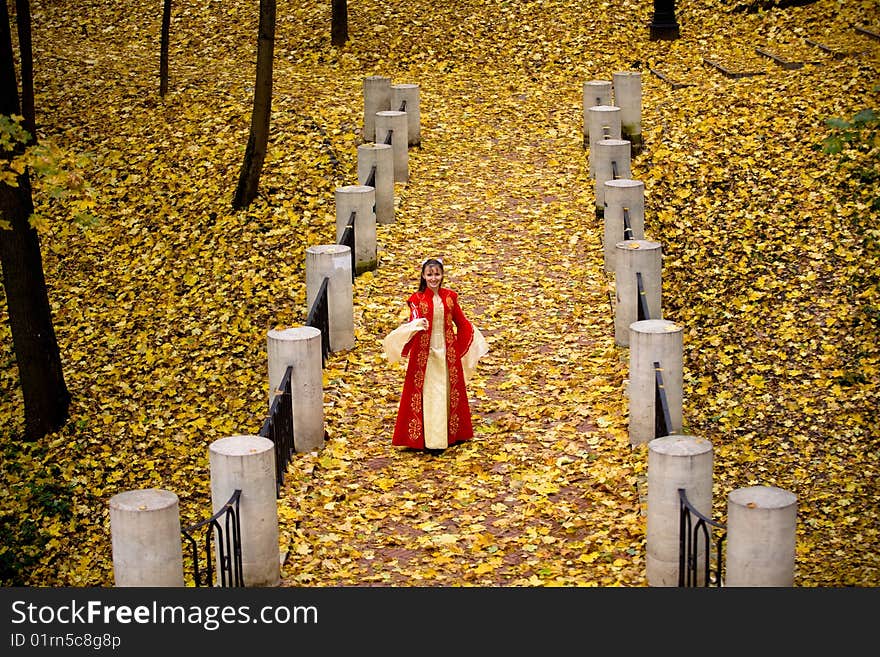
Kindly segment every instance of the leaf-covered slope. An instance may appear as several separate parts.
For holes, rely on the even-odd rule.
[[[379,268],[355,282],[356,348],[332,356],[325,372],[325,416],[330,439],[322,454],[295,457],[279,505],[286,586],[363,585],[644,586],[644,449],[627,446],[626,351],[613,345],[613,280],[602,271],[602,239],[582,145],[581,85],[621,70],[642,70],[644,150],[632,170],[646,185],[646,237],[663,243],[663,315],[685,326],[685,428],[715,445],[715,515],[723,520],[728,491],[752,484],[776,485],[798,494],[797,586],[877,585],[878,554],[877,325],[877,181],[858,172],[876,170],[876,148],[829,157],[816,148],[829,132],[824,119],[877,105],[878,44],[850,25],[880,26],[875,3],[825,3],[747,14],[727,11],[722,2],[677,2],[680,41],[648,42],[649,2],[423,2],[350,2],[348,45],[329,47],[330,2],[279,3],[271,144],[258,201],[247,212],[230,213],[232,193],[247,137],[255,55],[256,9],[245,2],[177,3],[172,28],[170,94],[158,98],[159,8],[138,3],[57,3],[33,10],[38,118],[43,135],[93,155],[100,225],[87,233],[56,220],[42,241],[49,292],[73,405],[70,425],[36,446],[19,443],[21,404],[4,305],[0,307],[4,509],[0,522],[11,541],[0,547],[4,581],[34,585],[113,585],[107,501],[121,490],[159,486],[179,494],[183,524],[203,518],[210,509],[207,449],[218,437],[258,431],[267,409],[266,331],[305,321],[304,254],[306,247],[335,241],[334,188],[355,182],[364,76],[378,74],[421,85],[422,147],[410,151],[411,181],[397,188],[396,224],[379,227]],[[476,438],[435,459],[389,446],[403,370],[382,360],[378,341],[398,323],[425,256],[444,256],[448,281],[492,346],[470,385]],[[754,45],[781,48],[815,63],[790,71],[754,54]],[[705,57],[764,73],[734,80],[705,65]],[[690,85],[675,89],[651,72],[652,68]],[[840,59],[805,42],[807,38],[845,52]]]

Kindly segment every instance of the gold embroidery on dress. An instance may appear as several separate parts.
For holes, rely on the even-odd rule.
[[[428,355],[426,351],[419,351],[417,358],[417,366],[414,378],[414,385],[417,390],[421,391],[424,386],[426,366],[427,368]]]
[[[448,373],[450,384],[451,386],[458,382],[459,378],[459,369],[455,358],[451,358],[448,363]]]

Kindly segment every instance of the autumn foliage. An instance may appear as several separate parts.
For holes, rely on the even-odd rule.
[[[646,188],[646,238],[663,243],[663,316],[684,326],[684,432],[710,439],[714,447],[714,517],[723,523],[728,492],[747,485],[773,485],[798,495],[796,586],[880,586],[880,346],[878,143],[875,123],[854,124],[859,111],[879,107],[880,42],[852,27],[880,28],[875,0],[732,12],[722,0],[678,0],[679,40],[649,41],[650,1],[350,1],[347,44],[330,46],[330,1],[278,2],[271,135],[258,198],[247,210],[232,212],[231,200],[246,141],[253,97],[257,3],[175,1],[171,29],[169,91],[159,97],[160,5],[136,0],[107,3],[64,0],[34,6],[33,31],[37,122],[41,137],[91,159],[83,172],[95,192],[88,209],[99,221],[90,228],[68,220],[72,208],[36,189],[46,276],[72,407],[66,428],[33,445],[21,441],[22,407],[3,294],[0,305],[1,576],[7,586],[113,586],[108,499],[125,490],[156,487],[176,492],[184,526],[210,515],[208,446],[220,437],[258,432],[268,408],[266,332],[304,324],[306,247],[335,242],[334,189],[355,182],[366,75],[420,84],[423,145],[410,151],[410,182],[396,185],[396,223],[379,227],[379,267],[354,282],[356,348],[331,355],[324,372],[327,447],[292,460],[279,504],[284,586],[645,586],[645,449],[628,445],[625,350],[613,344],[613,278],[603,271],[602,241],[582,137],[582,82],[626,70],[642,71],[644,149],[633,161],[633,174]],[[423,257],[443,255],[447,280],[492,347],[470,385],[476,438],[437,457],[390,447],[403,369],[383,361],[379,340],[401,321]],[[805,65],[789,69],[754,51],[757,45]],[[838,153],[822,150],[829,136],[847,128]],[[732,78],[705,64],[706,57],[748,75]]]

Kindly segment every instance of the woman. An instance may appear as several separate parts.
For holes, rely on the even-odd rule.
[[[419,287],[408,299],[409,321],[393,331],[383,341],[384,352],[390,362],[395,363],[407,355],[408,363],[392,440],[393,445],[426,450],[439,454],[447,446],[473,438],[473,433],[466,384],[478,361],[488,350],[488,345],[480,332],[466,318],[459,304],[457,292],[442,287],[444,273],[442,258],[429,258],[422,263]]]

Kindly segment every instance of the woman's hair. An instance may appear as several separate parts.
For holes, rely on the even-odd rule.
[[[420,278],[418,290],[419,292],[423,292],[427,287],[427,283],[424,274],[426,270],[429,266],[434,266],[439,267],[442,276],[444,269],[442,258],[429,258],[422,262],[420,273]],[[441,276],[441,285],[443,280]]]

